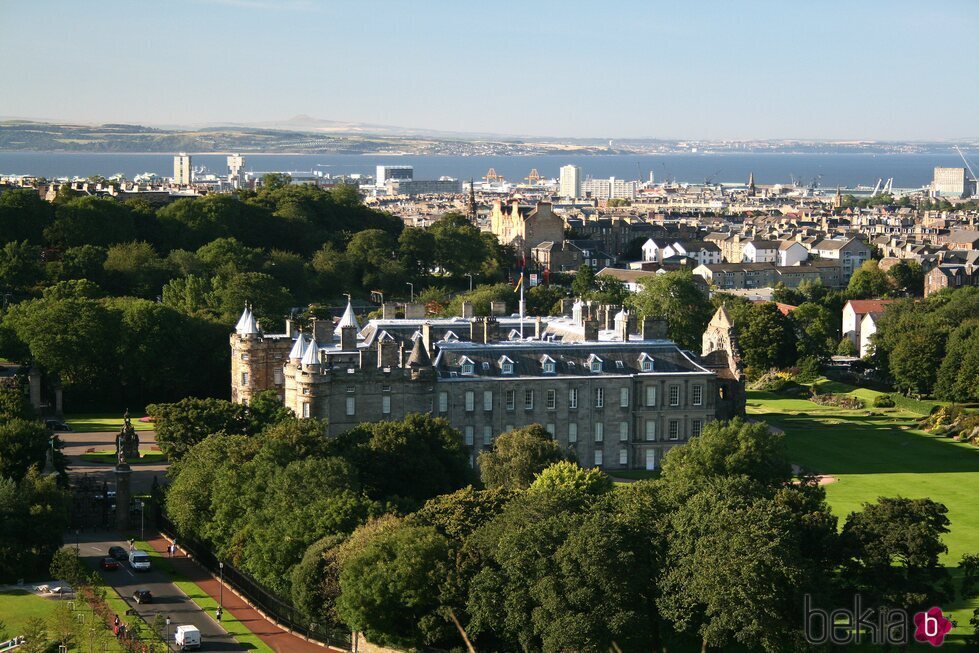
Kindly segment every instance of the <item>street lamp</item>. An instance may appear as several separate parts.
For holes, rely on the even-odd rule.
[[[219,561],[220,579],[220,588],[219,607],[223,610],[223,590],[224,586],[223,579],[223,571],[224,565],[223,561]]]
[[[139,505],[140,505],[141,523],[141,540],[145,542],[145,529],[144,514],[145,502],[142,500],[140,500]]]
[[[80,529],[76,529],[76,555],[80,555],[80,546],[79,542],[80,534]]]
[[[169,638],[169,629],[171,622],[170,616],[166,616],[165,622],[166,624],[166,630],[165,645],[168,651],[170,649]]]
[[[410,301],[413,302],[414,300],[414,294],[413,283],[411,282],[406,282],[406,283],[410,288]]]
[[[466,273],[465,276],[469,278],[469,291],[472,292],[473,288],[473,274],[471,273]]]

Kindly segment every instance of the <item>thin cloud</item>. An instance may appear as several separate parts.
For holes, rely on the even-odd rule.
[[[198,0],[204,3],[209,4],[222,5],[247,9],[257,9],[271,11],[312,11],[318,9],[316,3],[311,0]]]

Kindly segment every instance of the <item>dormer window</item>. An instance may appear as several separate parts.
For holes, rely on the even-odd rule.
[[[454,332],[450,330],[443,336],[443,341],[448,342],[455,342],[460,341],[458,337]]]
[[[650,372],[654,371],[654,359],[644,352],[639,358],[640,368],[642,372]]]
[[[499,359],[499,363],[502,374],[507,375],[512,375],[514,372],[514,362],[508,356],[503,356]]]
[[[597,356],[593,354],[588,358],[588,363],[590,371],[594,373],[598,373],[602,372],[603,367],[603,363],[602,359]]]
[[[548,374],[552,374],[556,373],[556,363],[553,358],[548,355],[544,355],[541,359],[543,373]]]
[[[465,376],[470,376],[475,374],[475,365],[473,361],[467,357],[463,357],[461,361],[461,374]]]

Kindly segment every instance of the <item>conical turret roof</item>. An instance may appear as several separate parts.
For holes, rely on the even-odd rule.
[[[407,362],[409,367],[426,367],[431,366],[431,359],[424,343],[423,338],[417,338],[414,342],[413,348]]]
[[[302,360],[303,357],[307,348],[307,342],[304,334],[300,333],[297,338],[289,354],[289,360]]]
[[[352,326],[359,332],[360,328],[355,316],[350,299],[348,303],[339,323],[335,329],[334,335],[340,336],[343,328]]]
[[[236,332],[240,334],[242,333],[242,329],[244,328],[252,314],[247,305],[246,305],[235,327]]]
[[[320,362],[318,354],[319,348],[314,336],[306,348],[301,361],[302,365],[305,366],[318,365]]]
[[[236,329],[238,334],[243,335],[256,335],[260,333],[257,322],[249,309],[246,309],[247,315],[243,314],[240,327]]]

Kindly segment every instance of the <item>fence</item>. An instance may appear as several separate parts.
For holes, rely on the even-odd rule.
[[[183,536],[178,537],[175,527],[162,513],[158,518],[159,530],[173,539],[177,539],[180,547],[186,551],[200,564],[215,576],[222,575],[224,581],[271,620],[301,636],[330,646],[347,650],[351,650],[351,633],[347,630],[326,627],[310,623],[299,611],[286,601],[268,591],[249,575],[225,561],[222,573],[217,558],[206,545]]]

